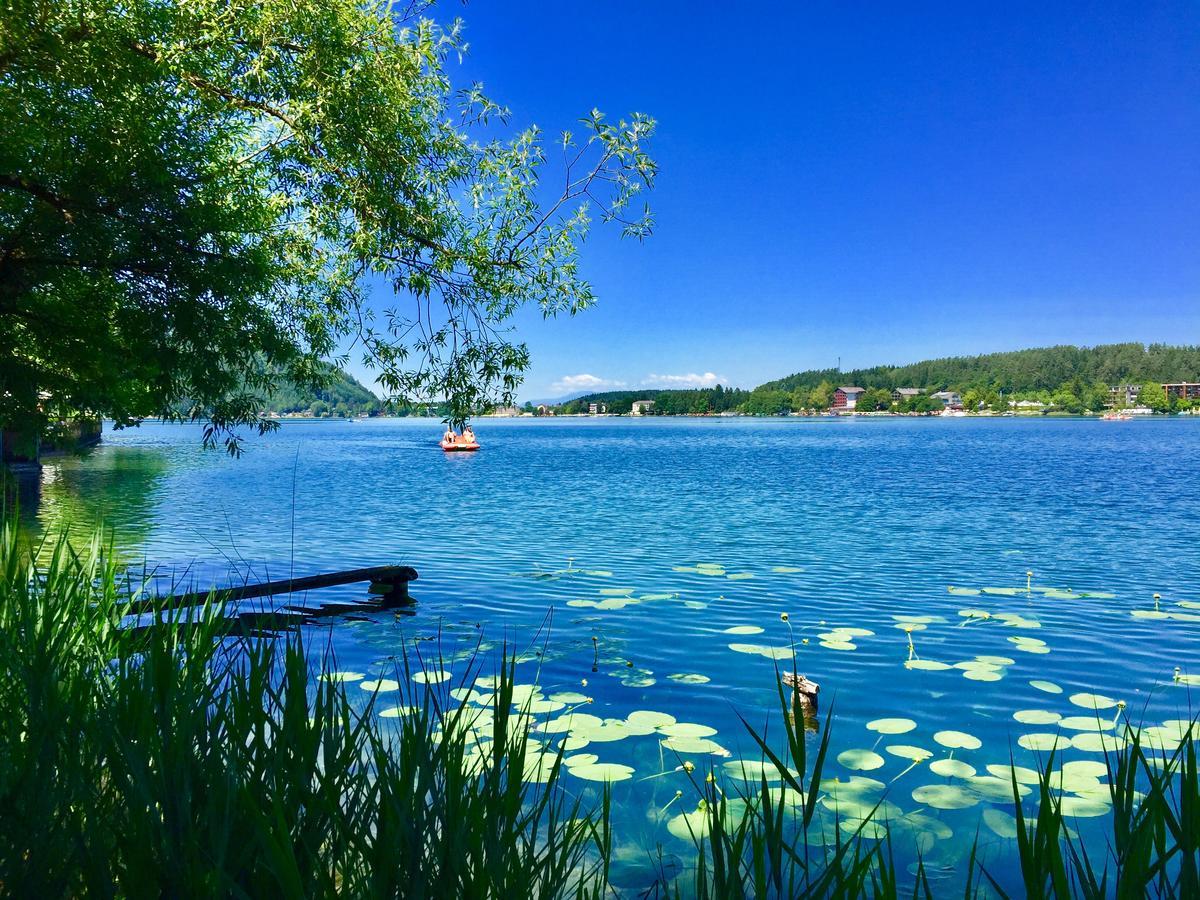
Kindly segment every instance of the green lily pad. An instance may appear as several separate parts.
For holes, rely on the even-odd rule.
[[[804,571],[802,567],[788,566],[776,566],[771,569],[772,572],[779,574],[796,574]]]
[[[1101,695],[1089,693],[1077,693],[1071,695],[1068,699],[1070,703],[1089,709],[1098,710],[1113,708],[1118,705],[1118,701],[1114,699]]]
[[[366,677],[363,673],[348,671],[334,671],[322,673],[319,677],[322,680],[333,683],[346,683],[360,681]]]
[[[675,681],[679,683],[696,685],[709,683],[712,680],[707,676],[701,674],[691,673],[678,673],[667,675],[668,679]]]
[[[1076,731],[1109,731],[1112,727],[1112,722],[1099,719],[1096,715],[1071,716],[1060,719],[1058,723],[1061,728]]]
[[[905,667],[912,670],[933,671],[944,671],[952,668],[952,666],[943,662],[923,659],[912,659],[905,662]]]
[[[793,654],[791,648],[787,647],[776,647],[764,645],[737,643],[732,643],[728,645],[729,649],[742,653],[760,655],[770,659],[779,659],[790,658]]]
[[[916,722],[906,718],[885,718],[871,721],[866,724],[866,729],[882,734],[896,735],[906,733],[916,728]]]
[[[1051,751],[1056,749],[1060,750],[1071,743],[1071,739],[1054,733],[1031,733],[1019,736],[1017,742],[1021,747],[1033,751]]]
[[[754,625],[740,625],[724,629],[722,633],[737,635],[745,635],[760,634],[765,630],[762,627]]]
[[[449,671],[442,669],[434,669],[436,670],[420,671],[414,672],[412,676],[413,681],[426,684],[435,684],[444,682],[450,679],[451,675]]]
[[[632,777],[635,770],[629,766],[613,763],[594,763],[589,765],[574,766],[568,770],[573,776],[586,780],[611,783],[626,780]]]
[[[982,746],[982,742],[976,737],[967,733],[952,730],[938,731],[933,737],[935,741],[945,747],[953,749],[963,749],[974,750]]]
[[[918,803],[938,809],[949,810],[970,808],[980,802],[979,796],[967,789],[959,785],[949,784],[932,784],[918,787],[912,791],[912,796]]]
[[[667,830],[676,837],[684,841],[700,840],[708,836],[710,830],[709,815],[708,809],[698,810],[689,813],[676,815],[667,822]]]
[[[857,649],[857,645],[852,642],[846,641],[840,641],[824,640],[819,642],[821,646],[825,647],[828,649],[842,651],[852,651]]]
[[[559,692],[549,695],[549,699],[558,702],[568,705],[576,705],[589,702],[592,698],[577,692],[568,692]]]
[[[1007,782],[1010,778],[1014,778],[1019,784],[1028,785],[1034,785],[1040,782],[1040,774],[1037,770],[1027,767],[1004,764],[991,764],[984,767],[991,775]]]
[[[1063,693],[1063,689],[1053,682],[1042,680],[1030,680],[1029,685],[1042,692],[1053,694],[1059,694]]]
[[[378,680],[364,680],[358,683],[359,688],[369,692],[376,692],[381,693],[398,691],[401,688],[399,682],[391,679],[380,679]],[[417,680],[415,674],[413,680]]]
[[[721,746],[706,738],[669,737],[662,742],[662,746],[679,754],[711,754],[724,755],[728,752]]]
[[[943,777],[964,778],[974,776],[977,770],[972,766],[960,760],[946,758],[933,761],[929,767],[933,773]]]
[[[569,756],[563,758],[563,765],[569,768],[576,766],[592,765],[599,761],[598,755],[591,753],[582,753]]]
[[[1018,833],[1017,821],[1013,816],[999,809],[989,807],[982,812],[982,820],[989,829],[999,837],[1007,839],[1015,838]]]
[[[1061,714],[1052,711],[1036,709],[1026,709],[1017,711],[1013,713],[1013,718],[1018,722],[1023,724],[1040,725],[1046,725],[1056,723],[1062,718]]]
[[[1082,732],[1071,738],[1071,745],[1077,749],[1086,752],[1107,752],[1123,748],[1126,743],[1125,738],[1121,736],[1108,734],[1101,732]]]
[[[700,738],[709,737],[717,733],[717,729],[702,724],[692,723],[670,723],[658,727],[659,732],[669,737],[688,738]]]
[[[869,771],[880,768],[885,764],[884,758],[871,750],[863,749],[850,749],[840,753],[837,758],[839,764],[848,769],[859,771]]]
[[[1059,802],[1059,808],[1063,815],[1075,818],[1095,817],[1106,815],[1110,809],[1110,804],[1097,799],[1063,796]]]
[[[931,758],[934,754],[926,749],[908,745],[890,745],[885,747],[885,751],[901,758],[915,762],[919,762]]]
[[[654,730],[660,727],[672,725],[676,723],[675,717],[667,713],[663,712],[648,710],[637,710],[627,715],[627,722],[648,726]]]

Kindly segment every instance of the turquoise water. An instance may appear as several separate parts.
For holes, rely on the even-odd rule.
[[[288,422],[237,460],[200,449],[197,428],[155,425],[112,433],[87,457],[51,463],[24,512],[46,526],[106,519],[128,559],[146,564],[160,580],[200,586],[397,562],[419,569],[414,616],[380,613],[325,629],[341,669],[374,678],[395,672],[392,658],[415,639],[426,656],[437,640],[447,657],[504,641],[527,653],[517,678],[543,692],[547,721],[563,715],[554,693],[583,693],[588,714],[622,720],[636,710],[661,711],[716,732],[675,742],[683,758],[716,765],[754,754],[737,714],[762,725],[774,714],[775,659],[796,644],[798,670],[821,683],[822,712],[835,705],[834,753],[852,750],[829,773],[860,779],[838,793],[844,818],[880,796],[947,886],[956,880],[976,828],[1000,871],[1013,842],[1004,837],[1012,804],[988,777],[987,765],[1034,765],[1036,748],[1052,734],[1078,737],[1065,759],[1101,761],[1098,716],[1111,723],[1123,712],[1102,700],[1098,715],[1082,692],[1125,702],[1124,714],[1152,726],[1187,717],[1191,692],[1172,675],[1200,674],[1200,506],[1197,502],[1200,420],[1124,421],[1003,419],[660,420],[485,420],[478,429],[482,452],[447,455],[435,449],[441,426],[426,421]],[[687,860],[687,846],[666,827],[692,795],[683,773],[640,781],[679,762],[657,732],[592,742],[576,751],[634,767],[634,777],[615,784],[618,881],[632,887],[649,878],[657,844],[670,862]],[[1105,807],[1085,767],[1077,767],[1077,827],[1085,833]],[[912,720],[911,731],[881,735],[866,725],[882,718]],[[600,785],[568,773],[566,787],[590,799]],[[933,755],[906,772],[911,762],[887,747],[916,747]],[[362,586],[321,591],[321,601],[363,597]],[[942,764],[931,771],[930,762],[951,757],[976,770]],[[679,788],[686,797],[661,812]]]

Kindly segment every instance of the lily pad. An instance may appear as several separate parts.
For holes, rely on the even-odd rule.
[[[399,682],[391,679],[380,679],[378,680],[364,680],[358,683],[359,688],[369,692],[377,692],[381,693],[398,691],[401,688]],[[417,680],[416,675],[414,675],[414,680]],[[418,675],[423,673],[415,673]]]
[[[999,837],[1007,839],[1015,838],[1019,834],[1016,819],[1011,815],[999,809],[989,807],[982,812],[982,820],[989,829]]]
[[[963,749],[974,750],[982,746],[982,742],[976,737],[967,733],[952,730],[938,731],[933,737],[935,741],[945,747],[953,749]]]
[[[880,768],[885,764],[884,758],[871,750],[863,749],[850,749],[840,753],[837,758],[839,764],[848,769],[859,771],[869,771]]]
[[[1063,689],[1058,685],[1052,682],[1043,680],[1030,680],[1029,685],[1042,692],[1053,694],[1059,694],[1063,693]]]
[[[1059,713],[1047,710],[1033,709],[1027,709],[1025,710],[1019,710],[1013,713],[1013,718],[1018,722],[1023,724],[1038,725],[1048,725],[1059,721],[1063,717]]]
[[[885,718],[871,721],[866,724],[866,729],[882,734],[896,735],[906,733],[916,728],[916,722],[906,718]]]
[[[676,815],[667,822],[667,830],[676,837],[684,841],[699,840],[708,836],[710,829],[709,820],[710,812],[706,809],[699,809],[690,813]]]
[[[933,773],[944,777],[959,778],[967,778],[975,775],[977,770],[972,766],[960,760],[946,758],[933,761],[929,767]]]
[[[675,681],[679,683],[696,685],[709,683],[712,680],[707,676],[695,673],[677,673],[668,675],[668,679]]]
[[[1040,783],[1040,773],[1034,769],[1021,766],[1002,764],[991,764],[986,766],[986,770],[993,776],[1005,781],[1015,778],[1018,784],[1031,785]]]
[[[627,715],[627,721],[642,725],[646,725],[656,729],[660,727],[672,725],[676,723],[675,717],[667,713],[663,712],[648,710],[637,710]]]
[[[907,745],[889,745],[885,749],[888,753],[910,761],[919,762],[933,757],[933,752],[923,748]]]
[[[933,660],[921,659],[912,659],[905,662],[905,667],[909,669],[928,671],[944,671],[952,668],[952,666],[943,662]]]
[[[764,645],[737,643],[732,643],[728,645],[729,649],[742,653],[760,655],[770,659],[782,659],[791,657],[793,654],[791,648],[787,647],[776,647]]]
[[[672,737],[662,741],[662,746],[677,753],[684,754],[694,753],[699,754],[708,754],[727,755],[727,751],[722,747],[711,740],[704,738]]]
[[[760,634],[765,630],[762,627],[754,625],[740,625],[724,629],[722,633],[737,635],[745,635]]]
[[[348,671],[323,672],[319,677],[322,680],[334,683],[346,683],[360,681],[366,677],[363,673]]]
[[[1033,751],[1051,751],[1056,749],[1060,750],[1071,743],[1070,738],[1053,733],[1031,733],[1019,736],[1017,742],[1021,747]]]
[[[857,649],[857,645],[852,642],[846,641],[823,640],[819,642],[821,646],[834,650],[843,651],[852,651]]]
[[[1094,710],[1102,710],[1116,707],[1119,704],[1117,700],[1101,695],[1089,693],[1077,693],[1071,695],[1068,699],[1074,705]]]
[[[717,729],[701,724],[687,722],[666,724],[658,727],[659,732],[669,737],[688,738],[700,738],[709,737],[717,733]]]
[[[971,791],[959,785],[951,784],[932,784],[918,787],[912,791],[912,796],[918,803],[938,809],[949,810],[970,808],[980,802],[979,796]]]
[[[573,776],[586,780],[611,783],[626,780],[632,777],[635,770],[629,766],[613,763],[594,763],[589,765],[574,766],[568,770]]]
[[[413,680],[419,683],[430,684],[442,683],[450,679],[451,675],[449,671],[442,669],[436,669],[434,670],[414,672],[412,676]]]

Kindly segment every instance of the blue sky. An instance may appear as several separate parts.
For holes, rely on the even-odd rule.
[[[614,116],[638,109],[660,122],[653,149],[662,171],[652,199],[658,232],[641,246],[597,227],[583,260],[601,303],[577,317],[546,322],[525,314],[516,323],[534,356],[522,398],[555,396],[580,387],[652,386],[712,382],[748,387],[797,370],[842,364],[843,368],[1040,345],[1131,340],[1200,342],[1200,10],[1195,3],[982,4],[772,3],[472,0],[469,4],[443,3],[438,15],[464,17],[472,50],[454,77],[482,81],[491,95],[513,109],[513,128],[536,122],[553,135],[594,106]]]

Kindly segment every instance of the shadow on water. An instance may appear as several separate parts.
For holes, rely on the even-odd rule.
[[[10,474],[4,491],[3,520],[15,519],[23,537],[35,542],[44,535],[66,533],[77,546],[86,545],[99,526],[120,526],[120,540],[117,549],[122,557],[128,558],[142,547],[163,499],[163,481],[171,462],[158,448],[120,447],[100,445],[75,454],[46,459],[41,469]]]

